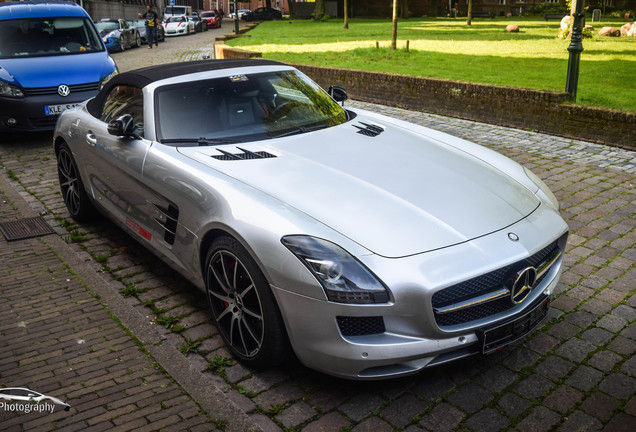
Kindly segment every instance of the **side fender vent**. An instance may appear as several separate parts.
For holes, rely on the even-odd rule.
[[[223,154],[219,155],[212,155],[212,157],[218,160],[227,161],[247,160],[262,159],[270,158],[274,158],[277,156],[264,151],[260,151],[254,152],[237,147],[242,153],[232,153],[225,151],[221,149],[216,149]]]
[[[381,126],[366,123],[362,122],[359,123],[364,126],[354,125],[352,125],[358,129],[357,133],[365,135],[365,136],[374,137],[378,136],[380,133],[384,132],[384,128],[380,127]]]
[[[163,228],[164,234],[164,241],[170,245],[174,245],[176,234],[177,224],[179,216],[179,211],[177,207],[171,204],[168,205],[168,208],[155,204],[153,204],[155,211],[155,216],[154,220]]]

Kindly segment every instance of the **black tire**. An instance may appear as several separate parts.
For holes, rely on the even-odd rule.
[[[216,239],[211,245],[206,258],[204,273],[208,300],[214,320],[225,343],[236,358],[247,366],[259,369],[268,368],[284,362],[288,352],[288,341],[284,325],[277,305],[268,283],[253,259],[241,244],[233,238],[224,236]]]
[[[137,48],[141,47],[142,43],[141,37],[139,33],[137,31],[135,34],[135,45]]]
[[[87,221],[93,219],[96,214],[95,209],[86,192],[78,170],[77,165],[67,144],[62,142],[57,154],[57,159],[58,177],[61,191],[64,202],[72,218],[78,222]]]
[[[127,46],[126,47],[125,39],[123,35],[120,35],[119,40],[120,48],[122,52],[126,50]]]

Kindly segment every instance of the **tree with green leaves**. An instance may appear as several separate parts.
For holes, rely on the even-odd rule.
[[[467,25],[469,25],[469,27],[472,23],[472,0],[468,0],[467,19]]]

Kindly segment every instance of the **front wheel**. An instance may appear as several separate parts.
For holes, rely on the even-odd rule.
[[[119,40],[120,48],[122,52],[126,50],[126,44],[125,39],[123,35],[122,34],[119,38]]]
[[[234,356],[247,366],[261,369],[271,367],[281,363],[286,358],[288,350],[287,336],[279,310],[268,283],[253,259],[242,245],[232,237],[220,237],[213,242],[206,257],[205,278],[208,299],[215,322],[224,341]]]
[[[141,37],[139,33],[137,31],[135,34],[135,44],[137,48],[141,47],[142,43]]]
[[[72,218],[77,221],[86,221],[92,219],[95,215],[95,210],[84,188],[77,165],[67,144],[62,142],[57,154],[57,159],[58,177],[61,191],[64,202]]]

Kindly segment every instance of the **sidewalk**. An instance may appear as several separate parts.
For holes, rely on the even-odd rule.
[[[164,344],[165,340],[145,317],[125,302],[121,296],[80,259],[57,234],[9,242],[0,234],[0,258],[3,270],[0,278],[0,387],[24,387],[60,399],[72,406],[68,412],[58,405],[52,414],[45,412],[25,413],[14,405],[12,410],[0,406],[0,428],[4,431],[72,431],[77,430],[106,431],[214,431],[218,430],[251,431],[258,430],[245,414],[225,398],[212,382],[193,370],[175,348]],[[0,223],[38,216],[0,174]]]

